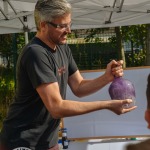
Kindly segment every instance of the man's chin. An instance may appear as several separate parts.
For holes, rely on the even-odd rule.
[[[61,45],[66,44],[67,41],[65,40],[58,43]]]

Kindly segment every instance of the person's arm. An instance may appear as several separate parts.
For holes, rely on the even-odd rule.
[[[137,107],[128,108],[130,109],[125,109],[122,107],[124,104],[131,103],[131,101],[129,100],[115,100],[105,101],[99,100],[92,102],[82,102],[70,100],[63,100],[61,97],[58,84],[57,82],[53,82],[55,83],[43,84],[41,85],[36,89],[42,100],[47,109],[51,114],[54,118],[61,118],[66,117],[79,115],[95,111],[105,109],[107,109],[119,115],[130,111],[136,108]]]
[[[123,61],[119,61],[117,62],[113,60],[107,65],[107,66],[106,70],[104,74],[97,78],[88,80],[89,79],[83,79],[83,78],[78,70],[72,75],[69,78],[69,79],[68,83],[72,91],[76,96],[81,97],[89,95],[96,92],[112,81],[113,81],[114,77],[114,76],[119,77],[119,76],[123,76],[123,71],[122,67]],[[117,67],[112,67],[115,66]]]

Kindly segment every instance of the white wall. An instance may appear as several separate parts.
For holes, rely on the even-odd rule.
[[[84,138],[101,137],[99,138],[108,137],[118,137],[137,136],[150,135],[150,131],[147,129],[147,125],[145,120],[144,119],[144,115],[146,107],[146,93],[147,77],[150,72],[150,68],[137,68],[139,69],[125,70],[124,73],[124,78],[125,78],[129,80],[134,84],[136,93],[136,101],[137,109],[133,111],[119,116],[107,110],[103,110],[87,114],[74,117],[72,117],[64,118],[64,125],[68,130],[68,137],[71,138]],[[77,100],[84,101],[105,100],[111,99],[110,98],[108,93],[108,89],[109,85],[108,85],[93,95],[82,98],[78,98],[73,95],[69,88],[68,87],[67,94],[67,99]],[[88,72],[82,74],[86,78],[94,78],[104,73],[105,72]]]

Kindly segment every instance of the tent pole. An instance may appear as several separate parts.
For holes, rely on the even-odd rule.
[[[28,44],[29,41],[28,36],[28,32],[25,32],[25,44]]]

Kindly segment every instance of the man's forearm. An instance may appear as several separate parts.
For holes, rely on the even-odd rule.
[[[92,94],[96,92],[105,86],[109,83],[110,83],[109,79],[108,81],[105,75],[103,75],[95,79],[91,80],[86,80],[86,79],[81,82],[76,92],[76,96],[81,97],[86,96]]]

